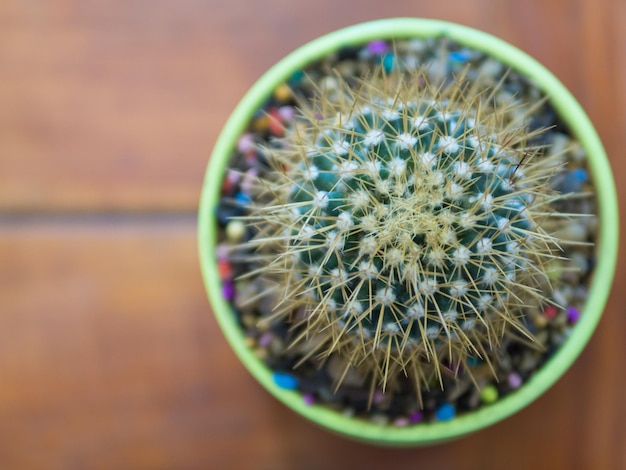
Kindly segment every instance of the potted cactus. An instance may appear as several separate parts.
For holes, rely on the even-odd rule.
[[[528,404],[558,379],[584,347],[602,313],[616,261],[616,199],[610,169],[597,135],[578,104],[552,75],[522,52],[488,35],[462,26],[433,20],[395,19],[357,25],[320,38],[284,59],[258,81],[228,121],[211,158],[200,208],[199,238],[202,267],[214,311],[232,347],[259,381],[287,405],[326,428],[366,441],[388,444],[422,444],[451,438],[494,423]]]

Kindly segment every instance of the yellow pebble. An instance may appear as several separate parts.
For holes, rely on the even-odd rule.
[[[255,326],[258,330],[258,331],[263,333],[269,330],[270,328],[270,323],[269,321],[265,321],[262,319],[260,320],[255,322]]]
[[[547,318],[544,315],[540,314],[535,314],[531,316],[531,319],[534,324],[537,328],[542,328],[546,326],[548,322]]]
[[[292,92],[289,86],[285,84],[280,84],[274,91],[274,97],[278,100],[282,102],[285,102],[291,98]]]
[[[492,385],[490,385],[486,387],[481,391],[481,400],[485,403],[491,403],[495,402],[498,398],[498,391],[496,387]]]
[[[263,348],[256,348],[254,351],[255,356],[260,359],[262,360],[267,358],[268,357],[268,353],[267,349]]]
[[[254,131],[258,132],[262,132],[268,129],[269,128],[270,120],[269,116],[263,114],[253,121],[252,126]]]
[[[250,328],[254,328],[256,325],[257,320],[254,316],[250,315],[243,315],[242,318],[242,322],[245,327]]]
[[[545,270],[546,274],[550,280],[556,281],[560,279],[563,273],[563,267],[561,263],[557,261],[552,261],[546,265]]]
[[[245,234],[246,229],[245,225],[242,221],[238,220],[231,220],[226,227],[226,236],[230,242],[238,242],[242,240]]]

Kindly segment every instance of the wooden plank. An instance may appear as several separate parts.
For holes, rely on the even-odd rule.
[[[412,0],[345,2],[326,0],[288,4],[283,1],[246,2],[241,0],[226,2],[183,0],[174,3],[162,0],[134,2],[59,0],[44,4],[10,1],[0,3],[0,210],[85,210],[193,210],[196,206],[205,166],[217,134],[238,100],[258,76],[288,52],[319,35],[355,22],[393,16],[418,16],[443,18],[480,28],[512,42],[540,60],[560,77],[589,111],[612,156],[621,151],[626,109],[615,104],[625,102],[623,49],[625,37],[619,0],[571,2],[562,1],[495,2],[488,0],[417,2]]]
[[[0,212],[16,213],[16,217],[0,217],[0,468],[83,469],[256,468],[260,469],[369,468],[626,468],[623,438],[626,433],[625,375],[619,365],[626,352],[624,294],[616,288],[597,333],[576,366],[550,391],[528,409],[498,425],[460,441],[428,449],[404,450],[377,449],[341,439],[313,426],[282,407],[256,384],[234,357],[211,316],[196,262],[195,227],[189,213],[195,211],[206,160],[221,126],[242,94],[264,70],[298,45],[341,26],[380,17],[403,16],[439,17],[477,27],[511,41],[547,65],[578,97],[596,125],[609,154],[616,176],[626,173],[626,160],[621,157],[626,125],[626,34],[621,26],[626,7],[620,0],[502,2],[487,0],[422,2],[413,0],[285,2],[280,0],[215,2],[148,0],[134,2],[61,0],[44,2],[0,2]],[[172,212],[174,216],[99,216],[97,212]],[[57,211],[97,213],[87,218],[56,217]],[[625,285],[625,270],[620,268],[614,285]],[[617,266],[626,265],[623,251]]]
[[[616,292],[597,333],[579,362],[556,386],[532,406],[501,424],[463,440],[424,450],[383,450],[350,442],[315,427],[281,406],[254,382],[229,349],[211,315],[197,267],[194,221],[123,223],[109,224],[105,218],[103,222],[21,223],[0,225],[0,297],[2,301],[0,328],[0,468],[59,469],[134,469],[253,468],[257,469],[376,468],[392,465],[397,468],[456,468],[618,468],[624,455],[622,438],[626,432],[623,392],[626,380],[616,360],[624,355],[623,332],[626,328],[626,317],[622,314],[623,294]],[[623,269],[616,281],[618,286],[625,282]]]

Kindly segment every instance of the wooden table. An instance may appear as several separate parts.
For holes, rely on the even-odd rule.
[[[0,469],[333,469],[338,468],[626,469],[626,415],[624,359],[626,352],[626,303],[624,255],[604,318],[583,356],[558,384],[529,408],[500,424],[462,440],[431,448],[408,450],[377,449],[341,439],[311,425],[277,403],[244,370],[226,344],[211,314],[198,269],[195,214],[205,166],[218,132],[237,101],[258,76],[283,55],[314,37],[345,25],[379,17],[400,16],[438,17],[483,29],[521,47],[555,72],[586,108],[604,142],[617,178],[622,206],[626,207],[624,142],[626,128],[626,3],[619,0],[541,1],[437,0],[312,2],[177,0],[54,1],[2,0],[0,12]]]

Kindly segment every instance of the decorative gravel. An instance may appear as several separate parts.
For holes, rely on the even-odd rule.
[[[358,47],[346,48],[296,73],[285,83],[279,86],[254,116],[239,140],[223,182],[220,201],[216,214],[219,227],[218,266],[223,283],[223,295],[231,304],[245,334],[247,344],[274,372],[275,383],[282,388],[299,390],[306,404],[318,403],[383,425],[406,426],[423,421],[451,420],[459,414],[488,405],[523,385],[554,353],[569,336],[572,326],[579,320],[587,295],[588,280],[595,261],[596,207],[583,149],[572,138],[549,104],[545,103],[531,116],[530,129],[546,128],[532,143],[546,145],[548,154],[563,153],[563,166],[552,182],[553,189],[563,193],[576,192],[589,194],[559,203],[554,210],[590,216],[573,218],[559,234],[561,239],[587,243],[565,246],[563,255],[570,261],[556,261],[549,267],[553,291],[547,294],[562,308],[548,306],[540,311],[529,311],[524,324],[535,335],[536,343],[509,339],[494,364],[495,374],[480,359],[471,365],[478,388],[462,370],[444,376],[444,389],[435,386],[423,393],[424,406],[420,409],[412,384],[400,379],[393,391],[370,393],[369,381],[355,370],[350,370],[336,391],[335,384],[345,368],[343,360],[335,355],[324,361],[314,357],[295,367],[306,352],[306,345],[288,348],[294,332],[290,325],[274,322],[269,326],[259,326],[259,319],[270,315],[274,307],[274,299],[265,297],[256,302],[249,302],[263,287],[261,278],[240,280],[239,276],[250,271],[254,266],[232,259],[229,247],[254,236],[253,229],[236,218],[245,214],[253,182],[266,171],[267,167],[262,148],[280,146],[280,139],[295,117],[295,96],[308,97],[314,94],[307,76],[321,88],[332,89],[337,83],[337,72],[349,82],[353,76],[364,76],[378,63],[390,71],[398,62],[407,67],[423,67],[432,78],[449,77],[465,68],[469,79],[482,81],[484,86],[494,86],[502,79],[496,99],[535,102],[543,97],[541,91],[527,79],[480,52],[461,47],[448,40],[419,40],[395,42],[377,41]]]

